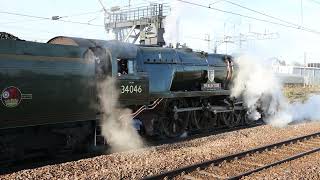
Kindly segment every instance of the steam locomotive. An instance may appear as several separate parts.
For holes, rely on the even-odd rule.
[[[53,154],[59,151],[75,151],[99,144],[99,117],[100,111],[97,90],[97,83],[103,79],[110,77],[116,79],[119,96],[119,107],[131,108],[133,119],[140,121],[145,136],[179,137],[185,132],[196,131],[207,131],[215,128],[239,126],[250,122],[240,101],[230,98],[230,85],[237,69],[231,56],[219,54],[210,54],[203,52],[196,52],[186,47],[168,48],[153,46],[143,46],[114,41],[108,41],[59,36],[52,39],[45,43],[30,42],[11,38],[0,40],[0,91],[1,95],[0,114],[0,160],[13,159],[31,156],[38,153],[44,153]]]

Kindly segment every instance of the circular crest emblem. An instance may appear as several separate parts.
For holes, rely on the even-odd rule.
[[[18,106],[20,104],[22,97],[21,91],[17,88],[13,86],[12,86],[5,88],[2,92],[1,96],[1,100],[4,105],[9,108],[13,108]]]

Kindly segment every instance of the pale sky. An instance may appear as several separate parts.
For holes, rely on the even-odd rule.
[[[319,34],[315,33],[311,33],[300,30],[278,26],[245,18],[191,5],[187,5],[182,3],[175,4],[179,14],[175,15],[180,19],[179,31],[180,41],[186,43],[193,48],[208,51],[208,42],[201,40],[205,38],[206,34],[210,34],[211,41],[210,42],[209,51],[213,50],[215,40],[221,40],[225,35],[232,36],[239,36],[240,33],[246,35],[253,35],[253,32],[262,34],[266,32],[269,33],[276,33],[276,39],[243,41],[240,48],[239,39],[232,39],[232,43],[223,44],[218,47],[218,52],[225,53],[229,53],[248,52],[257,54],[266,58],[277,57],[290,62],[297,61],[303,62],[304,51],[306,52],[308,61],[316,62],[320,62],[320,53],[318,49],[320,40],[320,4],[320,0],[302,0],[302,21],[301,18],[301,0],[259,0],[230,0],[230,1],[241,5],[267,14],[295,24],[301,25],[319,32]],[[45,42],[53,37],[61,35],[79,37],[101,39],[107,39],[108,37],[104,27],[104,12],[100,11],[102,8],[98,0],[85,1],[81,0],[30,0],[26,1],[16,0],[1,0],[0,15],[0,31],[8,32],[22,39],[36,41],[34,40]],[[279,21],[257,14],[231,4],[222,0],[186,0],[207,6],[211,3],[216,2],[212,7],[229,11],[261,19],[277,22]],[[73,21],[85,23],[89,21],[96,26],[83,25],[65,22],[39,19],[32,17],[22,17],[3,13],[16,13],[34,16],[49,18],[53,16],[70,16],[61,19],[67,21]],[[129,0],[120,0],[116,1],[108,0],[101,0],[107,9],[113,6],[120,5],[128,5]],[[148,2],[148,0],[131,0],[131,4],[139,4]],[[167,2],[174,2],[174,0],[170,1],[163,0]],[[78,14],[89,13],[82,15]]]

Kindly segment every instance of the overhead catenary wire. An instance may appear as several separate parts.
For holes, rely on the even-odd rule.
[[[59,19],[61,18],[55,19],[47,17],[37,16],[25,14],[18,13],[5,11],[0,11],[0,14],[5,14],[19,16],[24,17],[35,18],[45,20],[56,21],[68,23],[78,24],[91,26],[100,27],[104,27],[104,25],[100,25],[88,23],[75,21],[67,20]]]
[[[88,12],[76,14],[69,15],[63,16],[59,16],[62,18],[67,18],[71,17],[82,16],[91,14],[95,14],[105,11],[103,9],[99,9],[99,10]]]
[[[80,22],[67,20],[59,19],[57,21],[63,22],[76,24],[87,25],[97,27],[106,27],[104,25],[92,24],[88,22],[87,23],[85,22]]]
[[[284,20],[271,15],[265,13],[260,11],[255,10],[251,8],[249,8],[245,6],[226,0],[222,0],[225,2],[239,7],[253,12],[267,17],[273,19],[277,20],[281,22],[289,24],[295,26],[299,27],[300,25]]]
[[[303,17],[302,4],[302,0],[301,1],[301,25],[287,21],[276,17],[265,13],[263,12],[258,11],[251,8],[249,8],[245,6],[232,2],[228,0],[222,0],[225,2],[239,7],[256,13],[267,17],[273,19],[277,20],[281,22],[285,23],[298,27],[302,27],[302,28],[306,30],[312,31],[316,31],[309,28],[303,27],[302,26],[303,22]]]
[[[31,15],[25,14],[16,13],[14,12],[0,11],[1,14],[6,14],[19,16],[33,18],[42,19],[47,20],[51,20],[51,18],[38,16]]]
[[[245,18],[254,20],[267,23],[284,27],[289,28],[306,31],[307,32],[318,34],[320,35],[320,32],[315,30],[312,30],[301,26],[297,26],[286,24],[281,23],[258,18],[234,12],[221,9],[213,8],[214,7],[209,7],[205,5],[192,2],[191,2],[184,0],[175,0],[186,4],[189,4],[195,6],[209,9],[221,12],[238,16],[243,17]]]
[[[107,11],[102,1],[100,0],[98,0],[104,11],[104,12],[108,12]]]
[[[26,23],[30,22],[43,21],[48,19],[34,19],[32,20],[19,20],[15,21],[5,22],[0,23],[0,25],[14,24],[19,23],[24,23],[28,22]]]
[[[0,23],[0,25],[13,24],[18,23],[22,23],[38,21],[47,20],[52,20],[52,18],[41,17],[37,16],[32,16],[24,14],[26,18],[27,17],[32,18],[38,18],[35,20],[21,20],[6,22]],[[62,16],[58,16],[58,19],[65,18],[75,17],[80,16],[92,14],[96,14],[104,11],[102,10],[104,9],[99,9],[101,10],[94,11],[83,13],[74,14],[70,15]],[[12,15],[19,15],[19,16],[23,14],[12,13],[8,12],[2,12],[4,13]],[[89,22],[90,22],[98,18],[95,18],[88,21]]]

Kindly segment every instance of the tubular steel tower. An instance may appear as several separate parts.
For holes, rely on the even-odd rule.
[[[124,9],[120,9],[120,7],[115,7],[111,8],[111,13],[106,13],[105,22],[105,27],[108,33],[111,30],[115,35],[116,39],[124,42],[135,43],[139,40],[139,43],[143,45],[164,45],[165,43],[163,38],[164,30],[163,24],[163,20],[168,14],[170,10],[169,6],[166,4],[151,4],[147,6],[133,7]]]

